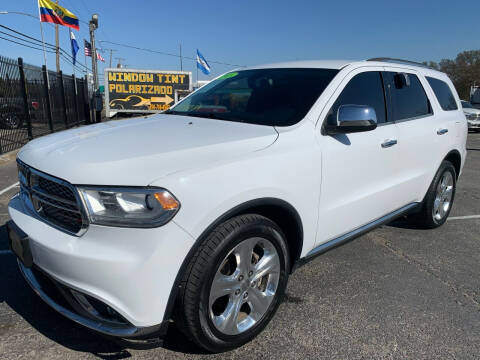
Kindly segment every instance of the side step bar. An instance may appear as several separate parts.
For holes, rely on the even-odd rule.
[[[299,259],[295,265],[294,270],[319,255],[333,248],[346,243],[380,226],[390,222],[398,218],[411,212],[416,208],[422,204],[416,202],[407,205],[380,218],[358,228],[339,237],[335,238],[320,245],[311,250],[304,258]]]

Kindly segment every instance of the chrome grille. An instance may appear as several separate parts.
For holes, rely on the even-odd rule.
[[[62,230],[72,234],[77,234],[88,225],[82,210],[82,206],[75,189],[72,185],[67,182],[36,170],[21,162],[17,161],[20,185],[24,200],[31,209],[44,221]]]

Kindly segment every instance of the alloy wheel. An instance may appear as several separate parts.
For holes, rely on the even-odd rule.
[[[440,221],[447,215],[451,205],[453,194],[454,182],[452,174],[450,171],[446,171],[441,178],[437,186],[436,193],[434,201],[432,213],[433,217],[436,221]]]
[[[209,300],[209,315],[216,329],[225,335],[237,335],[246,331],[251,328],[262,319],[267,312],[276,294],[280,276],[280,261],[278,253],[274,245],[268,240],[256,237],[244,240],[234,247],[223,260],[217,270],[211,285]]]

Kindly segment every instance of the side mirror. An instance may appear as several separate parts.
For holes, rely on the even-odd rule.
[[[369,131],[374,130],[377,126],[377,119],[375,109],[372,107],[364,105],[341,105],[337,112],[337,120],[336,126],[329,126],[327,130],[328,133],[348,133]]]

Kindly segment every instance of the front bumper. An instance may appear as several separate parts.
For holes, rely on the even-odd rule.
[[[126,338],[139,338],[153,334],[157,334],[161,335],[165,333],[167,328],[168,322],[163,322],[155,326],[147,327],[137,327],[129,323],[117,323],[100,318],[96,318],[91,315],[86,314],[87,310],[83,311],[79,311],[69,305],[64,301],[58,300],[59,295],[62,296],[59,290],[56,294],[56,300],[53,293],[56,286],[60,287],[61,285],[47,275],[43,273],[43,284],[47,278],[51,283],[50,289],[46,288],[38,278],[39,270],[25,267],[19,259],[18,261],[19,269],[26,281],[38,296],[51,307],[62,315],[79,324],[92,330],[96,331],[105,335]],[[82,305],[78,304],[77,309]]]
[[[31,270],[20,264],[20,268],[26,280],[38,295],[52,307],[67,317],[91,329],[110,335],[124,337],[136,337],[158,329],[168,320],[165,316],[165,312],[176,276],[193,243],[193,238],[172,221],[162,227],[150,229],[119,228],[91,225],[85,234],[80,237],[67,234],[48,225],[29,213],[18,195],[10,201],[8,209],[10,217],[20,229],[28,235],[34,266]],[[125,319],[125,324],[120,327],[110,325],[98,319],[92,319],[76,311],[63,306],[44,290],[33,270],[37,268],[55,283],[105,304]]]
[[[473,121],[467,120],[468,125],[468,129],[480,129],[480,120],[477,120]]]

